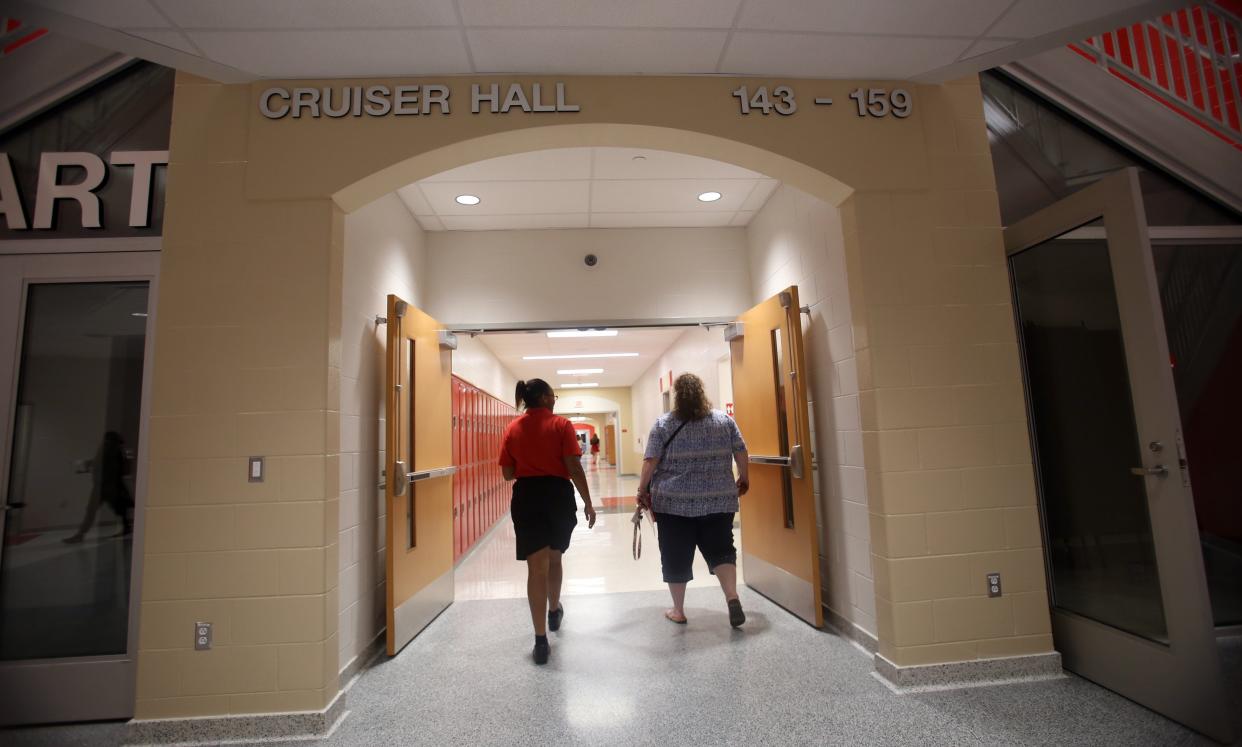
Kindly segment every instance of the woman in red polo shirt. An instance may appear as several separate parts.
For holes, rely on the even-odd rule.
[[[535,632],[534,660],[537,665],[546,663],[550,650],[546,631],[558,631],[564,612],[560,597],[563,574],[562,555],[568,548],[572,532],[577,523],[574,490],[575,485],[585,504],[584,513],[590,527],[594,526],[596,518],[581,461],[581,451],[572,422],[552,413],[556,398],[550,386],[540,378],[516,383],[516,401],[526,412],[510,423],[503,436],[499,460],[505,480],[516,479],[511,500],[511,512],[517,540],[516,557],[528,564],[528,600]]]

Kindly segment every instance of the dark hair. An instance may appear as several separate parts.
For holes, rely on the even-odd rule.
[[[544,380],[536,378],[517,382],[515,394],[515,403],[527,409],[540,406],[539,399],[547,395],[551,395],[553,391],[549,384]]]
[[[694,374],[684,373],[677,377],[674,383],[674,413],[679,420],[685,421],[702,419],[711,413],[711,403],[705,396],[702,380]]]

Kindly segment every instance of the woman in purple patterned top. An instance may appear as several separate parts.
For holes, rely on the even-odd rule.
[[[702,381],[693,374],[683,373],[674,381],[674,410],[659,417],[649,435],[638,493],[639,504],[652,510],[657,524],[663,579],[669,587],[673,605],[664,615],[674,623],[685,624],[684,601],[687,582],[692,579],[693,554],[697,546],[711,571],[718,579],[728,605],[730,624],[737,628],[746,620],[736,589],[736,551],[733,541],[733,523],[740,497],[749,489],[746,445],[734,420],[721,411],[712,409],[704,393]],[[737,465],[738,478],[734,477],[733,464]]]

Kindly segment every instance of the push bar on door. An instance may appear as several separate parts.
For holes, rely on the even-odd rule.
[[[405,493],[407,483],[449,476],[453,475],[457,470],[457,466],[451,466],[411,472],[407,472],[405,462],[400,460],[395,462],[393,470],[394,474],[405,474],[405,480],[398,479],[394,481],[393,494],[399,496]]]
[[[790,468],[794,478],[801,478],[803,474],[803,447],[799,444],[792,447],[790,456],[780,456],[748,455],[749,463],[779,466]]]

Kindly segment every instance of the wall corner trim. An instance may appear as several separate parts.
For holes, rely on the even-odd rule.
[[[877,637],[872,632],[868,631],[839,613],[826,604],[823,605],[825,623],[841,635],[863,649],[869,655],[878,655],[879,642]]]
[[[181,747],[215,745],[227,742],[282,741],[293,739],[319,739],[329,737],[349,713],[346,707],[346,693],[342,690],[324,710],[314,711],[155,719],[133,719],[127,723],[123,745],[154,745],[175,744]]]
[[[908,666],[899,666],[877,652],[874,657],[875,667],[873,675],[895,692],[899,694],[1011,684],[1064,678],[1060,653],[1054,651],[1041,654],[983,659],[968,661]]]

